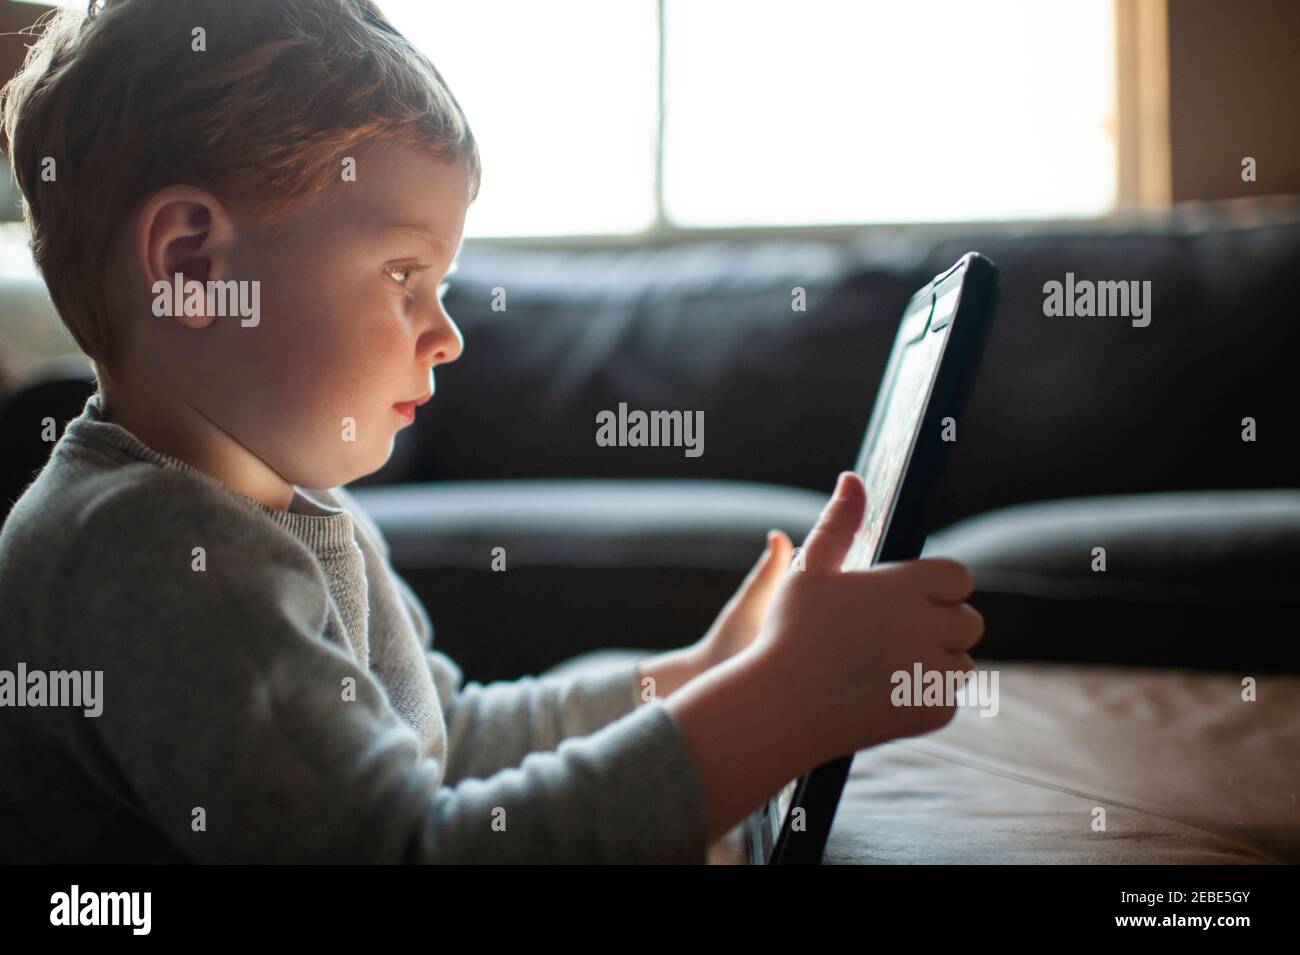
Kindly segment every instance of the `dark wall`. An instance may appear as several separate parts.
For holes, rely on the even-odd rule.
[[[1227,3],[1216,0],[1169,0],[1170,137],[1173,200],[1208,199],[1271,194],[1300,194],[1300,126],[1296,112],[1300,97],[1300,4],[1294,0],[1250,0]],[[1248,155],[1257,160],[1257,182],[1247,183],[1241,180],[1241,161]]]

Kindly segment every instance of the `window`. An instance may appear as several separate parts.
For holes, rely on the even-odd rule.
[[[563,0],[480,0],[458,4],[413,0],[380,0],[381,7],[403,32],[430,55],[466,111],[483,153],[484,188],[465,225],[469,237],[624,236],[634,238],[695,229],[1063,218],[1105,215],[1138,194],[1139,178],[1167,175],[1167,162],[1145,142],[1161,125],[1134,121],[1132,77],[1117,97],[1116,76],[1139,72],[1117,52],[1117,12],[1129,9],[1119,0]],[[1146,114],[1162,100],[1156,94],[1142,101]],[[1116,139],[1125,128],[1123,157]]]
[[[398,28],[429,55],[467,115],[482,154],[484,186],[466,222],[466,235],[536,235],[634,233],[650,227],[655,215],[655,146],[657,111],[657,10],[652,0],[482,0],[460,4],[434,4],[426,0],[381,0],[381,8]]]
[[[1104,214],[1115,204],[1114,73],[1111,2],[913,0],[907,3],[781,2],[668,0],[665,23],[665,212],[669,221],[688,226],[775,225],[1028,218]]]
[[[465,108],[484,152],[485,188],[467,224],[467,235],[514,236],[615,233],[692,228],[1051,218],[1103,215],[1114,209],[1117,194],[1114,0],[985,0],[912,0],[896,3],[795,0],[548,0],[547,4],[492,0],[461,6],[428,4],[426,0],[387,0],[383,7],[403,31],[431,55]],[[658,43],[662,40],[663,94],[660,120]]]

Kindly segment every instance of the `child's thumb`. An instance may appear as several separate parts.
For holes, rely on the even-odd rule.
[[[806,540],[802,551],[804,572],[815,574],[831,574],[839,572],[865,516],[866,494],[861,478],[854,471],[845,471],[840,474],[832,497],[825,506],[816,524]]]

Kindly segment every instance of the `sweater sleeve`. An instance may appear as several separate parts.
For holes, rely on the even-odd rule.
[[[143,815],[186,855],[200,862],[703,862],[708,842],[707,806],[689,750],[669,711],[657,700],[627,713],[588,737],[566,740],[553,752],[531,753],[518,766],[449,786],[442,763],[422,756],[416,732],[390,707],[384,688],[343,649],[324,637],[329,605],[325,583],[310,553],[229,502],[201,502],[136,486],[104,496],[85,517],[55,579],[50,630],[65,641],[63,654],[80,669],[103,670],[103,706],[99,717],[71,720],[72,750],[94,777]],[[194,570],[193,547],[205,550],[206,570]]]
[[[392,571],[393,581],[422,646],[444,711],[448,732],[447,783],[488,776],[502,769],[518,765],[528,753],[553,750],[564,740],[591,734],[636,709],[641,701],[636,662],[618,666],[602,672],[572,676],[524,677],[514,681],[474,682],[464,683],[461,669],[448,655],[432,649],[432,626],[425,608],[400,575]]]
[[[448,782],[484,777],[520,762],[528,753],[555,750],[563,740],[589,735],[637,709],[639,701],[635,664],[620,665],[605,672],[565,677],[522,677],[513,681],[471,682],[462,685],[462,674],[454,662],[436,650],[426,652],[444,710],[448,735]]]

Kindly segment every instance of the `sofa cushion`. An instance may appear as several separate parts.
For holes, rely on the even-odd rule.
[[[867,423],[874,391],[898,319],[914,287],[913,272],[881,263],[854,267],[854,250],[829,242],[707,242],[688,246],[572,252],[521,250],[478,245],[466,248],[445,301],[464,332],[465,350],[457,362],[437,368],[437,396],[418,418],[421,474],[428,479],[519,478],[677,478],[732,479],[818,487],[833,484],[838,467],[849,466]],[[595,439],[597,413],[618,410],[622,402],[630,410],[699,412],[704,418],[704,454],[693,457],[674,447],[603,447]],[[794,287],[805,296],[806,311],[792,308]],[[506,295],[504,310],[493,310],[501,289]]]
[[[792,535],[811,526],[829,495],[803,489],[743,482],[674,480],[493,480],[368,487],[354,494],[380,526],[389,542],[394,565],[404,569],[460,567],[490,571],[493,547],[506,548],[506,567],[633,568],[664,567],[734,571],[750,566],[761,552],[768,529],[783,528]]]
[[[1016,659],[1063,660],[1300,671],[1300,646],[1293,623],[1300,608],[1300,593],[1293,583],[1300,578],[1300,490],[1279,489],[1254,491],[1210,491],[1068,499],[1002,509],[962,521],[928,537],[924,556],[953,556],[971,567],[978,592],[972,602],[986,616],[987,632],[978,654]],[[1105,569],[1093,571],[1094,548],[1104,548]]]

